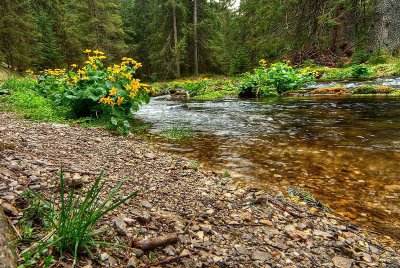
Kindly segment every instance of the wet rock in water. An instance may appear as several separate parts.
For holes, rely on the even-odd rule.
[[[135,256],[134,256],[130,258],[127,265],[127,268],[135,268],[139,266],[139,261],[137,257]]]
[[[338,256],[335,256],[332,260],[335,266],[335,267],[340,268],[351,268],[353,261],[352,259],[342,257]]]
[[[8,203],[2,203],[1,206],[4,212],[7,216],[15,217],[17,216],[19,212],[18,211],[15,207]]]
[[[124,236],[128,236],[127,224],[120,218],[115,218],[114,221],[114,225],[116,230],[119,235]]]

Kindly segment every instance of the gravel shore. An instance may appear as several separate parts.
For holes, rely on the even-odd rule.
[[[18,195],[28,188],[39,192],[45,196],[57,195],[58,184],[57,173],[62,165],[66,178],[86,186],[104,169],[107,186],[110,190],[123,178],[129,178],[122,188],[122,195],[127,195],[134,190],[140,191],[137,196],[102,219],[100,226],[114,227],[104,236],[107,240],[129,246],[120,250],[113,248],[102,249],[97,260],[81,260],[82,267],[249,267],[400,267],[400,254],[396,242],[389,238],[358,228],[331,214],[323,212],[296,201],[257,189],[244,188],[230,179],[213,172],[193,167],[188,160],[158,150],[150,143],[139,138],[116,136],[102,129],[74,127],[59,124],[41,123],[18,119],[8,113],[0,113],[0,203],[14,205]],[[178,232],[178,242],[145,253],[132,247],[135,238],[144,239]],[[21,213],[11,217],[15,224]]]

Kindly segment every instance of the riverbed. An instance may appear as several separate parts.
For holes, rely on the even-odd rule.
[[[373,229],[396,239],[400,239],[400,98],[386,97],[300,97],[271,99],[264,101],[231,99],[201,102],[193,101],[182,102],[169,100],[164,97],[158,97],[142,108],[136,117],[151,125],[151,131],[162,149],[190,158],[208,168],[230,175],[242,183],[254,185],[277,193],[281,191],[285,194],[288,187],[298,186],[311,192],[318,199],[330,207],[339,215],[365,227]],[[194,137],[183,141],[163,139],[157,134],[175,124],[179,124],[193,129]]]

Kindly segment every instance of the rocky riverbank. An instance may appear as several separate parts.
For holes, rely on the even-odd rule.
[[[396,243],[389,238],[360,229],[336,217],[305,205],[261,190],[244,188],[229,179],[212,172],[196,168],[187,160],[157,150],[148,142],[135,137],[127,138],[113,135],[104,130],[45,123],[38,123],[17,119],[11,115],[0,112],[0,203],[15,205],[15,199],[26,189],[32,189],[48,197],[57,192],[58,187],[57,172],[62,164],[67,178],[87,185],[104,167],[106,183],[110,189],[125,177],[130,178],[123,187],[124,193],[128,194],[134,190],[140,190],[139,195],[104,218],[99,225],[113,227],[104,237],[108,242],[124,243],[127,247],[122,249],[110,248],[101,249],[96,259],[82,259],[81,267],[141,267],[344,267],[400,267],[400,255]],[[178,242],[146,252],[133,247],[135,238],[142,239],[175,233],[178,235]],[[14,225],[22,212],[8,212]]]

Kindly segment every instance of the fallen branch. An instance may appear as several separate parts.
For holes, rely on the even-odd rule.
[[[143,240],[135,239],[134,238],[132,246],[135,248],[138,248],[144,250],[142,251],[146,251],[161,247],[168,245],[177,243],[178,239],[178,233],[172,233],[162,236]]]

